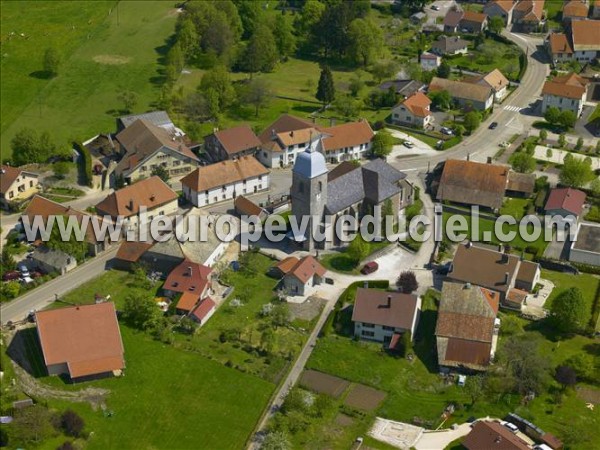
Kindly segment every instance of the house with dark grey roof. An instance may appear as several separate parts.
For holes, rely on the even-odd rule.
[[[469,42],[457,36],[440,36],[432,45],[430,52],[442,56],[447,55],[466,54],[468,50],[468,46]]]
[[[571,245],[569,256],[569,261],[577,263],[591,265],[600,267],[600,224],[582,223],[579,224],[575,241]]]
[[[293,216],[300,222],[304,216],[310,217],[311,222],[302,236],[289,236],[297,242],[301,242],[304,248],[310,250],[314,248],[316,243],[319,248],[326,248],[342,244],[331,230],[335,230],[336,221],[343,215],[350,215],[360,220],[364,215],[378,213],[382,216],[389,210],[396,219],[401,210],[413,203],[413,185],[408,182],[406,174],[396,169],[380,158],[361,165],[350,162],[342,162],[329,173],[323,153],[319,149],[322,143],[320,138],[312,141],[307,150],[298,155],[292,171],[292,186],[290,192]],[[330,242],[315,243],[309,230],[319,228],[326,234],[331,234],[333,238]],[[320,217],[319,223],[312,223],[314,217]]]
[[[57,273],[62,275],[78,266],[76,258],[60,250],[52,249],[45,247],[39,247],[32,253],[32,260],[35,266],[47,273]]]
[[[439,308],[435,333],[439,366],[444,369],[460,369],[472,371],[485,370],[492,360],[497,345],[499,322],[496,318],[498,311],[500,299],[499,293],[470,283],[450,282],[443,282],[442,294]]]
[[[125,116],[117,118],[117,133],[127,128],[140,119],[144,120],[158,127],[164,128],[168,131],[176,131],[177,129],[166,111],[153,111],[145,113]],[[180,135],[184,135],[182,131]]]

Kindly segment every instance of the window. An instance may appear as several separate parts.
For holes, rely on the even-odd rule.
[[[182,162],[178,160],[174,160],[173,162],[173,166],[179,166],[181,163]]]
[[[320,180],[318,183],[318,193],[321,193],[322,192],[322,188],[323,184]]]
[[[395,328],[393,327],[387,326],[383,326],[383,329],[387,331],[394,331]]]
[[[375,333],[371,331],[365,331],[363,330],[361,334],[362,334],[363,337],[374,337],[375,335]]]
[[[140,169],[140,171],[146,171],[147,169],[147,167],[146,166],[142,166]]]
[[[11,191],[9,193],[9,197],[11,200],[14,196],[14,193],[15,192]]]
[[[34,184],[33,181],[30,181],[29,183],[29,187],[33,187]]]
[[[375,326],[374,324],[366,323],[362,323],[362,326],[365,328],[374,328]]]

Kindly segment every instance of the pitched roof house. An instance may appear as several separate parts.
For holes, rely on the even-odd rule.
[[[139,214],[145,207],[148,219],[156,215],[170,215],[177,211],[177,193],[172,190],[158,175],[139,181],[116,191],[109,195],[95,206],[96,210],[99,215],[110,216],[114,222],[120,216],[129,220],[129,226],[137,226]]]
[[[175,126],[166,111],[161,110],[159,111],[153,111],[145,113],[124,116],[117,118],[117,132],[119,132],[130,126],[138,120],[144,120],[156,126],[164,129],[173,134],[182,136],[184,133]]]
[[[591,62],[599,57],[600,53],[600,32],[597,31],[600,29],[600,20],[573,20],[570,29],[572,47],[574,51],[574,58],[580,62],[584,63]]]
[[[573,20],[586,19],[588,16],[589,11],[589,7],[586,1],[578,0],[571,0],[564,3],[562,10],[562,17],[563,23],[568,23]]]
[[[499,293],[501,302],[505,302],[507,296],[512,289],[517,289],[528,292],[532,292],[540,277],[540,269],[538,264],[528,261],[523,261],[518,256],[468,243],[458,246],[448,274],[449,279],[482,287]]]
[[[571,188],[556,188],[551,190],[544,208],[546,214],[553,215],[558,215],[562,216],[573,215],[577,217],[582,213],[586,198],[586,193],[580,190]]]
[[[486,14],[473,11],[465,11],[460,21],[459,25],[461,31],[465,30],[470,33],[481,33],[487,28],[488,24],[488,19]]]
[[[193,172],[184,177],[181,181],[185,198],[196,206],[200,207],[226,200],[232,199],[240,195],[249,194],[268,189],[270,182],[269,170],[264,167],[254,156],[244,156],[236,159],[226,160],[198,168]]]
[[[573,57],[574,52],[568,36],[563,33],[555,33],[553,32],[548,35],[544,43],[545,47],[551,58],[553,63],[568,61]]]
[[[287,270],[283,277],[282,284],[286,291],[290,295],[297,295],[302,296],[306,295],[316,286],[322,283],[326,270],[314,257],[309,255],[297,260],[294,265],[289,268],[279,264],[276,266],[283,272],[284,267]],[[289,262],[293,262],[291,259]]]
[[[460,22],[463,17],[464,13],[462,10],[455,8],[450,8],[446,14],[443,21],[443,31],[446,33],[455,33],[459,30]]]
[[[431,52],[441,56],[446,55],[466,54],[469,42],[456,36],[440,36],[432,45]]]
[[[542,113],[544,113],[551,107],[555,107],[562,111],[568,110],[574,112],[578,118],[581,115],[587,95],[589,82],[586,79],[574,73],[556,77],[549,81],[545,81],[542,91],[543,100],[542,103]]]
[[[495,69],[490,72],[484,75],[477,76],[470,79],[469,82],[488,87],[493,90],[496,101],[500,101],[508,94],[509,80],[504,76],[500,70]]]
[[[506,427],[497,421],[480,420],[474,424],[472,429],[468,435],[462,441],[462,445],[468,450],[496,449],[497,450],[530,450],[531,448],[528,444]]]
[[[247,155],[254,155],[259,149],[262,144],[249,125],[241,125],[236,127],[230,128],[223,130],[217,130],[204,138],[205,145],[205,149],[210,156],[213,162],[221,161]]]
[[[417,92],[400,103],[392,109],[392,120],[397,123],[404,124],[419,128],[425,128],[432,122],[433,116],[430,110],[431,101],[426,95],[421,92]]]
[[[39,174],[16,167],[5,165],[0,165],[0,206],[6,208],[10,203],[24,200],[29,198],[38,192]]]
[[[512,20],[515,29],[525,32],[529,32],[536,31],[544,18],[544,8],[545,0],[519,0],[515,6],[513,11]]]
[[[451,80],[437,77],[433,77],[429,85],[429,92],[447,91],[456,102],[462,106],[470,106],[475,109],[484,111],[488,109],[493,105],[494,97],[494,91],[489,86],[460,81]]]
[[[216,303],[209,297],[204,297],[198,304],[190,313],[189,317],[196,322],[201,326],[205,324],[214,313],[216,310]]]
[[[203,299],[210,286],[210,281],[209,276],[212,271],[210,267],[205,266],[202,264],[193,262],[188,259],[186,259],[170,272],[165,281],[163,288],[167,294],[172,296],[176,293],[189,293],[194,294]]]
[[[238,195],[234,201],[234,205],[235,211],[239,216],[243,216],[256,217],[260,220],[263,220],[268,214],[266,210],[255,203],[243,195]]]
[[[459,368],[471,370],[485,370],[491,361],[495,352],[497,341],[497,330],[496,317],[498,312],[500,297],[498,293],[484,288],[466,283],[444,282],[438,314],[435,334],[437,343],[438,363],[440,367]]]
[[[421,298],[415,295],[396,292],[389,292],[376,289],[358,288],[356,292],[352,316],[355,336],[362,339],[378,341],[388,345],[398,342],[398,338],[393,336],[407,332],[411,332],[411,339],[414,337],[418,323],[421,306]]]
[[[329,161],[335,163],[347,160],[363,158],[369,152],[374,134],[368,122],[363,120],[327,127],[319,126],[311,122],[290,115],[284,114],[264,130],[259,136],[262,146],[257,156],[262,163],[268,167],[286,166],[295,162],[297,155],[305,150],[311,141],[320,137],[323,141],[320,150]]]
[[[141,178],[150,176],[156,167],[161,166],[173,177],[182,175],[189,172],[199,164],[199,159],[183,141],[180,137],[170,130],[160,127],[144,119],[139,119],[117,134],[116,138],[121,145],[124,151],[123,157],[116,167],[115,172],[130,182],[136,181]]]
[[[112,302],[75,306],[35,312],[38,335],[41,345],[45,364],[50,375],[67,374],[73,379],[114,373],[121,370],[125,367],[123,346],[114,305]]]
[[[512,23],[512,16],[515,5],[516,4],[514,0],[494,0],[487,2],[484,6],[483,12],[490,18],[495,17],[501,17],[506,25]]]

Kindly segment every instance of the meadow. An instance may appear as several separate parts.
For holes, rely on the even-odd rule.
[[[169,37],[173,34],[177,15],[172,3],[155,1],[120,2],[117,10],[114,2],[35,2],[35,7],[31,7],[34,2],[4,2],[2,6],[2,27],[25,33],[30,39],[13,38],[6,43],[3,32],[2,57],[2,132],[1,145],[3,158],[11,157],[10,141],[16,132],[25,127],[48,131],[61,147],[68,146],[74,140],[80,141],[100,133],[115,131],[115,118],[125,113],[123,104],[117,97],[121,91],[134,91],[137,96],[136,113],[152,109],[154,102],[158,99],[162,82],[161,63]],[[62,62],[56,77],[49,79],[43,73],[42,59],[45,49],[50,47],[59,50]]]

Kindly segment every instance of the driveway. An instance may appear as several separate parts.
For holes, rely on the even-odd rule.
[[[401,160],[404,158],[418,156],[425,157],[429,155],[435,155],[440,153],[424,142],[415,137],[394,129],[387,129],[393,137],[410,141],[414,144],[414,148],[408,148],[401,144],[392,146],[392,152],[388,155],[387,160],[389,162],[396,160]]]
[[[450,443],[468,434],[471,430],[471,424],[465,423],[460,425],[455,429],[450,429],[448,430],[424,432],[414,446],[418,450],[438,450],[446,448]]]

